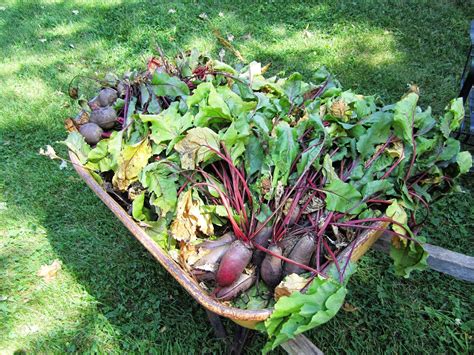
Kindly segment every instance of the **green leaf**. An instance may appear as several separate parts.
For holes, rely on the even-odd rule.
[[[391,244],[390,255],[394,262],[395,274],[407,278],[409,277],[411,272],[415,270],[421,271],[427,269],[428,265],[427,262],[428,254],[419,243],[409,241],[407,245],[399,244],[400,249]]]
[[[70,150],[75,154],[81,163],[82,164],[86,164],[88,155],[91,150],[90,146],[85,142],[84,137],[80,133],[76,132],[70,132],[66,140],[59,142],[65,144],[68,148]]]
[[[192,107],[199,104],[201,101],[206,100],[210,92],[211,88],[213,88],[213,84],[210,82],[206,82],[199,84],[193,92],[191,96],[186,97],[186,102],[189,107]]]
[[[164,142],[171,141],[181,135],[184,131],[192,126],[193,116],[188,112],[182,116],[179,112],[179,103],[173,102],[168,108],[157,115],[147,115],[141,114],[140,118],[143,122],[147,122],[151,123],[151,139],[157,144]]]
[[[181,166],[184,169],[195,169],[199,163],[207,161],[215,155],[212,149],[219,150],[220,146],[218,134],[206,127],[197,127],[189,130],[184,138],[173,147],[180,154]]]
[[[144,206],[145,196],[145,192],[142,192],[141,194],[136,197],[135,198],[132,203],[132,215],[135,220],[142,221],[151,219],[150,215],[150,211],[146,208]]]
[[[225,131],[226,132],[221,135],[221,139],[226,147],[230,152],[231,158],[235,165],[237,159],[245,152],[247,143],[248,143],[250,134],[250,127],[244,115],[242,115],[232,123]]]
[[[456,161],[459,166],[460,171],[460,175],[466,173],[471,169],[472,165],[472,157],[470,152],[468,151],[462,151],[464,152],[460,152],[457,156],[457,160]]]
[[[408,216],[406,212],[401,203],[400,203],[395,199],[392,204],[387,207],[386,213],[387,217],[391,218],[395,221],[404,226],[405,227],[395,224],[392,225],[392,229],[396,232],[402,235],[405,235],[409,229],[407,225],[408,220]],[[406,245],[406,239],[400,239]]]
[[[393,189],[393,184],[387,180],[375,180],[369,182],[363,186],[362,190],[362,194],[365,200],[379,192],[384,192],[385,196],[386,195],[388,191]]]
[[[155,162],[147,165],[142,171],[140,175],[140,181],[144,188],[153,193],[152,198],[150,198],[150,203],[160,209],[160,215],[164,216],[169,212],[175,210],[177,202],[177,186],[176,182],[178,178],[176,170],[172,168],[170,162],[164,161]]]
[[[418,101],[418,95],[412,92],[405,96],[405,97],[395,104],[394,110],[393,123],[395,133],[398,137],[403,139],[407,143],[411,145],[412,135],[412,124],[414,119],[417,101]]]
[[[309,84],[302,82],[302,74],[295,72],[288,77],[284,83],[282,87],[290,102],[295,103],[295,99],[299,96],[302,96],[309,88]]]
[[[223,72],[228,73],[234,75],[238,74],[237,73],[235,69],[229,65],[220,61],[216,60],[212,60],[212,61],[210,64],[213,69],[218,72]]]
[[[325,323],[335,316],[341,307],[348,290],[342,285],[331,278],[325,279],[321,277],[317,277],[312,282],[304,294],[298,291],[293,292],[290,296],[281,297],[276,303],[272,315],[259,328],[264,330],[268,334],[269,338],[262,352],[266,353],[276,348],[277,346],[303,332],[321,325]]]
[[[141,83],[139,87],[140,93],[140,100],[142,108],[147,104],[150,98],[150,93],[146,84],[145,83]]]
[[[328,210],[332,211],[345,212],[349,212],[352,214],[356,214],[360,212],[365,208],[365,204],[361,204],[362,196],[360,192],[349,183],[344,183],[342,180],[334,178],[328,185],[326,185],[324,190],[326,194],[325,202]]]
[[[246,172],[249,177],[255,173],[260,171],[262,167],[265,156],[263,155],[265,154],[263,149],[258,138],[253,135],[250,135],[245,151],[245,157],[244,161]]]
[[[232,121],[231,112],[222,94],[217,92],[217,91],[212,84],[201,87],[201,83],[196,90],[201,89],[198,93],[199,97],[204,97],[199,101],[199,110],[196,115],[194,121],[196,126],[201,127],[207,127],[214,123]],[[187,101],[189,105],[195,105],[197,100],[191,99]]]
[[[385,143],[388,139],[390,135],[390,129],[392,122],[392,117],[387,114],[383,115],[378,115],[379,119],[358,139],[357,144],[357,151],[361,154],[362,158],[364,158],[374,153],[376,144]]]
[[[429,132],[436,124],[436,120],[432,116],[430,107],[428,107],[428,109],[423,112],[417,112],[415,116],[415,121],[414,125],[418,130],[418,134],[423,134]]]
[[[123,131],[114,131],[108,139],[103,139],[99,141],[95,148],[90,151],[88,155],[88,161],[87,166],[94,166],[96,170],[103,172],[110,171],[116,171],[118,167],[118,161],[122,145],[122,141]]]
[[[297,156],[299,151],[299,146],[297,142],[297,137],[296,130],[289,126],[287,122],[281,121],[278,125],[274,127],[276,132],[276,137],[274,137],[270,143],[271,158],[275,166],[275,177],[280,177],[283,185],[286,185],[292,163]]]
[[[451,138],[448,138],[442,151],[439,155],[438,160],[442,161],[446,161],[450,160],[457,155],[460,151],[460,142],[454,138],[450,137]]]
[[[176,241],[172,238],[170,238],[168,231],[167,221],[165,218],[161,218],[156,221],[148,221],[145,223],[141,223],[145,228],[146,233],[164,250],[170,251],[176,248]]]
[[[151,81],[152,88],[154,93],[158,96],[166,96],[170,97],[175,98],[179,96],[186,96],[190,94],[189,89],[187,85],[182,81],[178,78],[174,76],[170,76],[166,73],[162,72],[162,73],[155,72]]]
[[[430,152],[431,151],[435,148],[437,142],[436,138],[429,139],[422,136],[420,136],[415,139],[416,144],[416,150],[418,155],[420,155],[420,156],[426,152]]]

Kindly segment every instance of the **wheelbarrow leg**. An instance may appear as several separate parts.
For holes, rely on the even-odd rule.
[[[206,309],[206,311],[209,321],[211,324],[214,330],[214,334],[216,338],[222,339],[227,337],[227,335],[223,324],[222,323],[221,318],[216,314]]]
[[[238,325],[236,325],[236,330],[234,336],[234,338],[229,350],[228,354],[231,355],[240,355],[242,352],[250,334],[251,334],[251,330],[247,328],[242,327]]]

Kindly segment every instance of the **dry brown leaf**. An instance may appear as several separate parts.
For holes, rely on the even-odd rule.
[[[352,305],[347,302],[345,302],[342,307],[342,308],[344,311],[352,313],[358,311],[359,309],[359,308]]]
[[[171,234],[176,240],[188,242],[188,243],[196,239],[196,232],[199,231],[209,236],[214,234],[213,224],[212,223],[210,214],[204,213],[201,212],[201,202],[198,200],[193,200],[192,195],[192,190],[188,190],[187,192],[181,195],[178,201],[177,208],[176,218],[171,225]]]
[[[36,276],[42,277],[44,277],[43,278],[45,282],[49,282],[53,280],[57,275],[57,274],[61,268],[61,264],[59,260],[55,259],[50,265],[42,265],[38,271]]]
[[[41,155],[46,156],[53,160],[54,159],[60,159],[57,155],[53,147],[49,145],[46,145],[46,150],[45,150],[42,148],[40,148],[39,153]]]
[[[215,36],[221,44],[222,45],[230,50],[240,61],[245,62],[245,60],[241,54],[228,40],[223,37],[221,33],[218,29],[214,28],[213,31],[213,32]]]
[[[280,297],[292,295],[290,294],[296,291],[299,291],[305,287],[308,282],[308,280],[301,276],[294,273],[289,275],[275,288],[274,295],[276,302]]]

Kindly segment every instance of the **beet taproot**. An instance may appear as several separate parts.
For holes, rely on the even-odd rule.
[[[218,270],[216,274],[216,281],[218,285],[222,287],[229,286],[236,281],[250,261],[252,257],[252,251],[244,242],[237,240],[232,243],[227,251],[223,257],[220,263]]]
[[[211,249],[218,247],[219,247],[225,244],[229,244],[234,241],[236,240],[235,236],[233,232],[227,232],[219,238],[214,240],[208,240],[201,243],[197,245],[198,248],[202,248]]]
[[[109,87],[102,89],[99,93],[98,98],[98,102],[101,107],[106,107],[112,105],[116,100],[118,96],[117,91],[114,89]]]
[[[96,123],[87,123],[79,127],[79,131],[80,133],[84,138],[87,143],[93,145],[97,144],[100,141],[103,131]]]
[[[258,234],[256,234],[252,241],[253,244],[257,244],[265,248],[268,246],[270,237],[272,236],[273,228],[268,226],[266,226],[262,228]],[[264,256],[265,258],[265,254],[263,251],[259,250],[255,250],[253,254],[252,260],[252,264],[258,266],[262,263]],[[258,224],[257,229],[261,227]]]
[[[249,289],[255,282],[256,278],[254,274],[249,275],[244,273],[242,273],[238,279],[234,283],[229,286],[221,288],[216,293],[216,297],[221,301],[227,301],[233,299],[243,292]]]
[[[309,265],[313,253],[315,248],[315,242],[314,237],[310,234],[306,234],[297,242],[289,254],[288,258],[300,264]],[[284,274],[285,276],[293,273],[300,274],[304,272],[305,270],[296,265],[286,262],[285,261],[284,268]]]
[[[277,257],[267,253],[264,258],[261,265],[260,270],[260,274],[263,280],[269,287],[273,288],[277,286],[281,281],[283,276],[282,269],[282,260]],[[272,245],[267,249],[271,252],[281,256],[282,254],[282,249],[277,245]]]
[[[115,124],[117,117],[116,113],[114,109],[110,107],[103,107],[105,108],[100,108],[93,110],[90,116],[90,122],[96,123],[98,125],[102,128],[105,129],[112,129]]]
[[[95,96],[95,97],[88,101],[88,106],[89,106],[91,110],[95,110],[100,108],[100,106],[98,96]]]
[[[224,244],[215,248],[211,249],[209,253],[205,255],[197,261],[194,265],[194,267],[198,268],[207,265],[207,266],[212,265],[219,263],[222,258],[227,251],[230,247],[230,244]]]

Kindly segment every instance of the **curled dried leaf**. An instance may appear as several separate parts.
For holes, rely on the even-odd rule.
[[[210,214],[201,212],[202,202],[192,197],[192,190],[189,190],[181,195],[178,201],[177,208],[176,217],[171,226],[171,234],[176,240],[188,242],[194,241],[197,238],[196,233],[199,231],[209,236],[214,234],[214,230]]]
[[[308,282],[307,279],[297,274],[294,273],[287,276],[275,289],[274,294],[275,300],[278,300],[280,297],[292,295],[290,294],[298,290],[298,292],[305,287]]]

